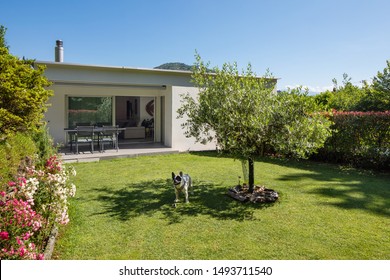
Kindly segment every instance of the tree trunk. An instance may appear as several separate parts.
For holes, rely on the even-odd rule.
[[[248,161],[246,158],[245,160],[241,160],[243,176],[243,182],[247,184],[249,183],[249,179],[248,174],[249,174],[248,167]]]
[[[252,193],[254,189],[254,163],[252,158],[248,158],[249,172],[249,183],[248,181],[249,187],[249,192]]]

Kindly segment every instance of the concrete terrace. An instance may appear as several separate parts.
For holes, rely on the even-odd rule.
[[[99,150],[94,151],[92,154],[86,147],[80,148],[79,154],[71,153],[69,148],[64,148],[60,150],[60,153],[64,162],[66,163],[99,161],[102,160],[107,160],[121,158],[127,158],[140,156],[151,155],[166,154],[179,153],[179,151],[171,148],[167,147],[160,143],[139,143],[135,144],[119,144],[119,150],[117,151],[114,149],[108,149],[103,152],[99,152]]]

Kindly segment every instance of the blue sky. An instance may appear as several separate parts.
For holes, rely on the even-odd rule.
[[[1,4],[0,24],[7,28],[6,39],[12,54],[32,59],[54,61],[55,40],[60,39],[64,41],[64,61],[70,63],[151,68],[167,62],[182,62],[193,65],[195,49],[212,66],[220,66],[225,62],[237,62],[240,68],[245,68],[249,62],[258,76],[264,74],[267,68],[279,79],[278,89],[300,85],[306,86],[313,92],[331,88],[333,77],[341,82],[343,73],[347,73],[357,85],[363,78],[368,80],[384,69],[390,57],[390,0],[293,0],[289,1],[265,0],[163,0],[109,0],[24,1],[14,0]]]

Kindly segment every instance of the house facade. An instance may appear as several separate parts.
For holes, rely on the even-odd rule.
[[[48,100],[50,105],[45,115],[50,134],[57,144],[67,145],[67,134],[65,130],[80,125],[117,125],[124,129],[120,139],[127,140],[157,142],[179,151],[216,149],[215,142],[205,145],[195,143],[195,139],[186,138],[181,124],[185,121],[177,118],[177,110],[181,105],[181,99],[180,95],[188,93],[193,96],[197,95],[198,89],[191,84],[191,72],[159,69],[145,69],[75,64],[60,62],[35,61],[36,65],[46,65],[45,75],[52,83],[50,89],[55,94]]]

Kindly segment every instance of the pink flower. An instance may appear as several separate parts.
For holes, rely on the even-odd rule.
[[[18,245],[22,245],[23,244],[22,240],[18,237],[16,237],[16,240]]]
[[[23,240],[27,240],[31,237],[31,233],[30,232],[26,232],[23,236]]]
[[[16,186],[16,183],[12,181],[9,181],[8,184],[8,186],[13,187],[11,186]]]
[[[21,247],[19,250],[19,254],[22,258],[27,252],[28,251],[24,248],[26,247]]]
[[[19,184],[20,186],[24,186],[25,185],[27,181],[26,182],[26,178],[22,177],[20,177],[18,178]]]
[[[36,247],[34,243],[29,243],[28,248],[32,251],[36,249]]]
[[[4,231],[2,232],[0,232],[0,239],[7,240],[9,239],[9,235],[8,232]]]

